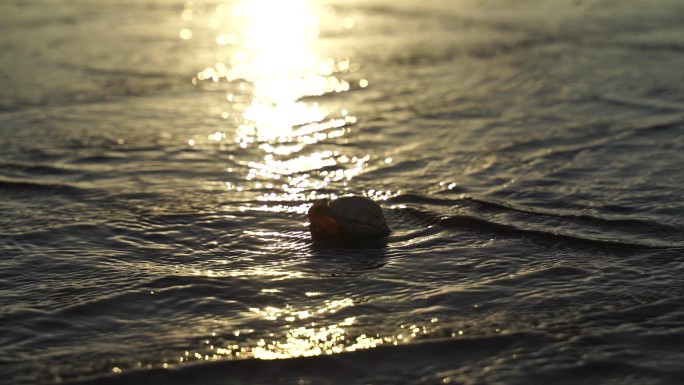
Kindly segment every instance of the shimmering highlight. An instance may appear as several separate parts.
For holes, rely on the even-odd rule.
[[[263,201],[308,200],[311,191],[324,189],[329,183],[349,180],[364,171],[371,156],[366,154],[347,154],[330,150],[306,151],[309,146],[340,138],[349,134],[357,119],[346,109],[329,110],[325,105],[303,98],[350,91],[350,84],[336,74],[358,71],[361,66],[348,58],[334,59],[321,56],[316,47],[322,16],[332,12],[330,7],[322,8],[307,0],[299,0],[284,2],[266,0],[248,1],[239,1],[233,8],[223,5],[216,7],[212,21],[219,31],[215,44],[231,47],[232,54],[228,62],[220,62],[197,73],[194,83],[201,81],[219,82],[222,78],[237,85],[243,94],[229,93],[226,98],[235,113],[223,112],[223,118],[233,117],[239,125],[232,140],[223,131],[210,134],[208,140],[220,142],[233,140],[241,149],[256,148],[262,151],[264,157],[245,161],[249,168],[245,176],[246,186],[270,183],[274,191],[261,194],[258,199]],[[198,12],[196,5],[187,5],[182,18],[192,20],[192,15]],[[359,87],[365,87],[368,81],[362,80]]]

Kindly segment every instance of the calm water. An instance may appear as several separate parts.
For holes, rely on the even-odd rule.
[[[11,0],[0,3],[0,382],[4,384],[100,383],[107,384],[438,384],[678,384],[684,375],[684,10],[681,1],[513,1],[236,1],[232,2]],[[311,243],[304,214],[314,199],[352,193],[368,195],[382,204],[394,233],[383,244],[361,247]]]

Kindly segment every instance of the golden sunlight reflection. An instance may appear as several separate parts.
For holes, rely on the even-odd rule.
[[[334,354],[372,348],[384,344],[396,344],[409,341],[428,332],[428,327],[416,325],[400,325],[398,332],[390,335],[368,335],[358,332],[354,326],[357,322],[356,316],[346,317],[330,324],[328,320],[335,317],[335,313],[354,306],[353,300],[346,298],[337,300],[327,300],[322,302],[319,307],[308,309],[297,309],[290,305],[283,307],[268,306],[261,308],[253,307],[248,310],[256,319],[272,322],[277,329],[279,325],[287,325],[286,334],[278,336],[270,333],[271,338],[262,338],[243,345],[231,344],[221,347],[212,345],[214,352],[210,357],[216,359],[227,356],[236,357],[252,357],[260,359],[280,359]],[[306,293],[307,297],[317,297],[323,293]],[[317,319],[326,319],[325,323],[318,323]],[[239,337],[239,330],[233,334]],[[435,318],[430,322],[436,322]]]
[[[408,343],[445,329],[443,321],[437,318],[426,319],[421,323],[415,321],[399,324],[379,332],[368,332],[374,329],[360,320],[364,314],[354,314],[355,300],[348,297],[326,299],[327,293],[315,291],[307,291],[300,294],[307,299],[307,305],[298,306],[289,304],[280,305],[262,304],[244,309],[245,325],[236,325],[233,318],[215,318],[199,325],[205,334],[200,345],[185,351],[170,361],[163,363],[162,367],[196,361],[208,361],[251,358],[271,360],[334,354],[374,348],[381,345],[396,345]],[[270,282],[275,282],[281,278],[295,278],[296,275],[275,269],[258,269],[250,273],[271,276]],[[206,270],[194,270],[192,274],[211,277],[227,276],[225,272]],[[467,334],[462,325],[456,325],[450,338],[464,338]],[[272,287],[260,289],[261,293],[277,295],[289,289]],[[139,362],[138,367],[152,368],[152,364]],[[245,272],[227,274],[237,277],[249,273]],[[114,367],[112,371],[120,374],[121,369]],[[261,325],[258,329],[247,325]],[[503,331],[496,329],[497,334]]]
[[[359,71],[360,65],[347,58],[335,59],[322,56],[319,39],[320,26],[324,18],[334,15],[334,7],[318,5],[311,0],[239,0],[233,5],[221,4],[216,7],[209,23],[211,28],[216,29],[216,43],[231,54],[229,60],[217,63],[200,71],[193,80],[194,85],[201,81],[220,82],[223,78],[237,86],[226,97],[231,111],[223,111],[222,118],[231,118],[238,126],[233,139],[220,132],[212,133],[207,139],[219,142],[230,140],[243,149],[255,148],[261,151],[260,158],[253,158],[244,162],[248,169],[245,188],[270,186],[271,192],[261,192],[260,201],[303,201],[317,197],[316,192],[331,183],[339,182],[338,189],[348,189],[347,181],[364,171],[370,159],[369,154],[346,154],[332,149],[358,120],[346,109],[337,107],[333,111],[313,98],[328,94],[332,95],[349,91],[350,83],[339,75]],[[183,20],[189,21],[202,11],[196,3],[188,1],[182,15]],[[182,40],[193,38],[192,30],[186,28],[180,32]],[[351,29],[354,24],[349,20],[333,19]],[[369,83],[364,79],[358,82],[361,89]],[[316,150],[308,150],[312,144],[318,144]],[[238,186],[230,188],[239,191]]]

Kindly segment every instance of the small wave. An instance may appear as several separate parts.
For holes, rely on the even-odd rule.
[[[68,176],[77,174],[76,170],[60,167],[52,166],[41,164],[33,164],[11,163],[0,164],[0,169],[4,170],[7,173],[17,173],[40,176],[50,175],[61,176]]]
[[[498,223],[472,216],[457,215],[442,218],[438,223],[441,226],[447,228],[465,228],[471,230],[487,232],[514,237],[529,238],[542,243],[558,243],[580,247],[594,248],[612,252],[635,252],[651,250],[667,249],[667,247],[618,241],[588,238],[546,231],[525,229],[510,225]]]
[[[438,214],[421,208],[403,207],[396,209],[397,215],[406,225],[416,224],[427,227],[436,225],[446,229],[457,229],[495,234],[511,237],[527,238],[542,243],[558,243],[574,247],[595,248],[613,252],[631,252],[676,249],[671,245],[650,244],[626,241],[621,239],[601,239],[582,234],[570,234],[562,232],[561,224],[572,223],[576,229],[581,227],[597,229],[600,234],[610,229],[635,230],[646,228],[662,233],[671,233],[679,231],[671,226],[638,219],[609,219],[586,215],[561,214],[529,210],[471,197],[462,197],[458,199],[440,199],[409,194],[405,194],[388,200],[392,203],[410,203],[446,207],[463,212],[463,214],[449,215]],[[515,221],[520,224],[502,223],[500,219],[496,221],[488,218],[494,216],[498,218],[503,216],[508,221]],[[539,229],[540,224],[544,225],[546,229]]]
[[[520,214],[524,217],[544,218],[546,219],[565,222],[571,222],[582,226],[597,227],[604,230],[615,229],[633,229],[638,230],[649,229],[650,232],[666,234],[681,233],[683,230],[675,226],[657,223],[649,220],[626,218],[604,218],[583,214],[574,214],[552,213],[529,209],[525,209],[501,203],[479,199],[472,197],[465,197],[461,199],[464,204],[476,210],[481,213],[488,212],[498,213],[504,212]],[[613,206],[617,211],[619,206]]]
[[[428,204],[448,207],[452,207],[458,204],[462,199],[447,199],[430,197],[414,194],[402,194],[387,200],[388,203],[395,204],[413,203],[418,204]]]
[[[165,384],[239,384],[244,383],[261,384],[272,383],[275,377],[282,383],[295,383],[303,378],[310,379],[306,383],[325,384],[358,384],[371,382],[369,375],[376,377],[374,383],[403,384],[407,382],[407,376],[413,377],[411,383],[419,381],[425,374],[424,362],[432,362],[442,366],[446,363],[460,362],[464,364],[487,359],[493,355],[524,345],[541,344],[548,339],[543,333],[521,332],[515,333],[465,338],[435,339],[400,345],[385,345],[374,348],[336,354],[275,360],[243,359],[226,360],[195,364],[187,364],[174,367],[137,370],[116,375],[102,376],[84,380],[64,383],[72,385]]]
[[[124,156],[120,155],[95,155],[91,156],[84,156],[70,161],[70,163],[75,164],[82,164],[103,163],[109,163],[123,160],[128,159]]]
[[[0,193],[15,194],[25,196],[25,194],[45,194],[49,195],[56,194],[60,194],[74,196],[81,196],[86,194],[88,190],[70,185],[55,183],[41,183],[18,180],[0,179]]]

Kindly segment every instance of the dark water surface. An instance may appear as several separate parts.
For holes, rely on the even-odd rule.
[[[681,1],[349,1],[238,1],[230,2],[9,0],[0,4],[0,380],[1,384],[91,383],[96,384],[413,384],[679,384],[684,376],[684,6]],[[383,243],[369,246],[312,244],[303,214],[314,199],[351,193],[368,195],[382,204],[394,233]]]

